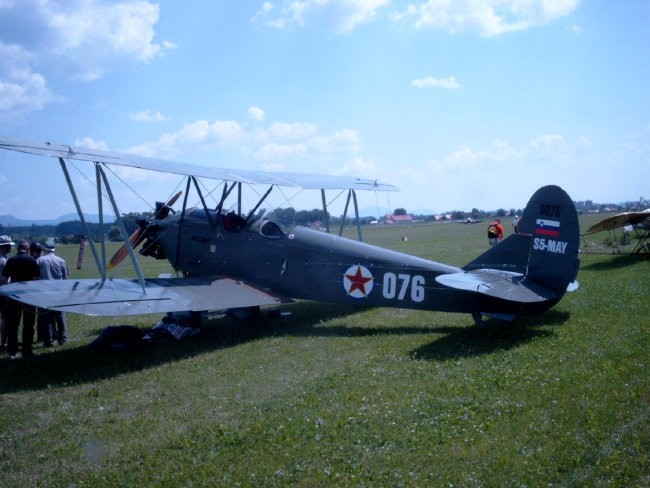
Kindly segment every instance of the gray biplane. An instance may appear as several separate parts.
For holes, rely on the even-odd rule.
[[[96,166],[98,201],[104,185],[125,241],[123,246],[107,265],[103,243],[100,252],[89,242],[101,276],[96,279],[21,282],[0,287],[0,293],[36,307],[84,314],[111,316],[188,311],[207,311],[278,304],[284,300],[301,299],[341,303],[359,302],[371,307],[391,307],[469,313],[480,326],[484,315],[507,320],[542,313],[559,302],[567,289],[577,288],[579,233],[578,216],[571,198],[558,186],[543,186],[532,196],[523,213],[519,234],[514,234],[461,268],[389,250],[303,226],[284,228],[276,220],[254,213],[274,186],[291,186],[320,189],[324,196],[325,189],[348,189],[346,212],[352,196],[356,212],[356,190],[397,190],[394,186],[371,180],[346,177],[243,171],[189,165],[58,144],[32,142],[0,137],[0,148],[58,158],[83,225],[84,217],[66,166],[66,160],[90,161]],[[181,210],[171,210],[178,196],[158,206],[151,220],[139,222],[139,228],[128,236],[103,169],[112,164],[186,175],[187,185]],[[224,212],[224,201],[233,188],[241,189],[241,183],[263,183],[270,188],[251,212]],[[144,278],[133,250],[139,247],[139,254],[169,261],[177,276],[170,278]],[[196,178],[224,180],[223,194],[215,208],[208,208]],[[110,278],[107,271],[129,255],[139,277],[134,280]],[[194,208],[187,207],[187,195],[193,185],[203,204]]]

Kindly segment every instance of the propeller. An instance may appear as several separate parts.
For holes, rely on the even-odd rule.
[[[179,191],[165,204],[157,208],[154,218],[156,220],[161,220],[167,217],[173,205],[178,199],[182,195],[182,191]],[[129,252],[126,243],[124,243],[113,256],[107,266],[107,270],[112,270],[122,262]],[[146,229],[146,227],[140,226],[133,232],[129,238],[130,246],[134,248],[144,240]]]

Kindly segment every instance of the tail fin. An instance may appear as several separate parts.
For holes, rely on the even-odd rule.
[[[527,278],[556,294],[559,299],[577,276],[579,265],[578,253],[579,249],[579,225],[577,212],[573,202],[567,193],[558,186],[546,186],[539,189],[530,199],[524,211],[519,227],[519,232],[531,236],[531,246],[527,274]]]
[[[558,301],[565,292],[569,284],[575,280],[578,271],[579,227],[577,212],[569,195],[558,186],[545,186],[536,191],[527,204],[518,227],[519,234],[512,235],[465,266],[462,270],[469,271],[480,269],[489,269],[520,273],[525,276],[527,282],[540,286]]]

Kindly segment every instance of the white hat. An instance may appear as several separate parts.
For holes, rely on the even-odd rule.
[[[15,244],[8,235],[0,235],[0,246],[9,245],[15,245]]]

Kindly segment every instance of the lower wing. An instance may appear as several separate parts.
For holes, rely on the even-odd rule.
[[[180,311],[196,311],[268,305],[281,303],[281,299],[266,291],[258,289],[244,282],[225,277],[218,278],[185,278],[151,279],[145,280],[144,290],[137,280],[116,279],[98,280],[94,279],[76,280],[39,280],[9,284],[0,287],[0,295],[37,307],[94,316],[111,316],[134,315]]]

